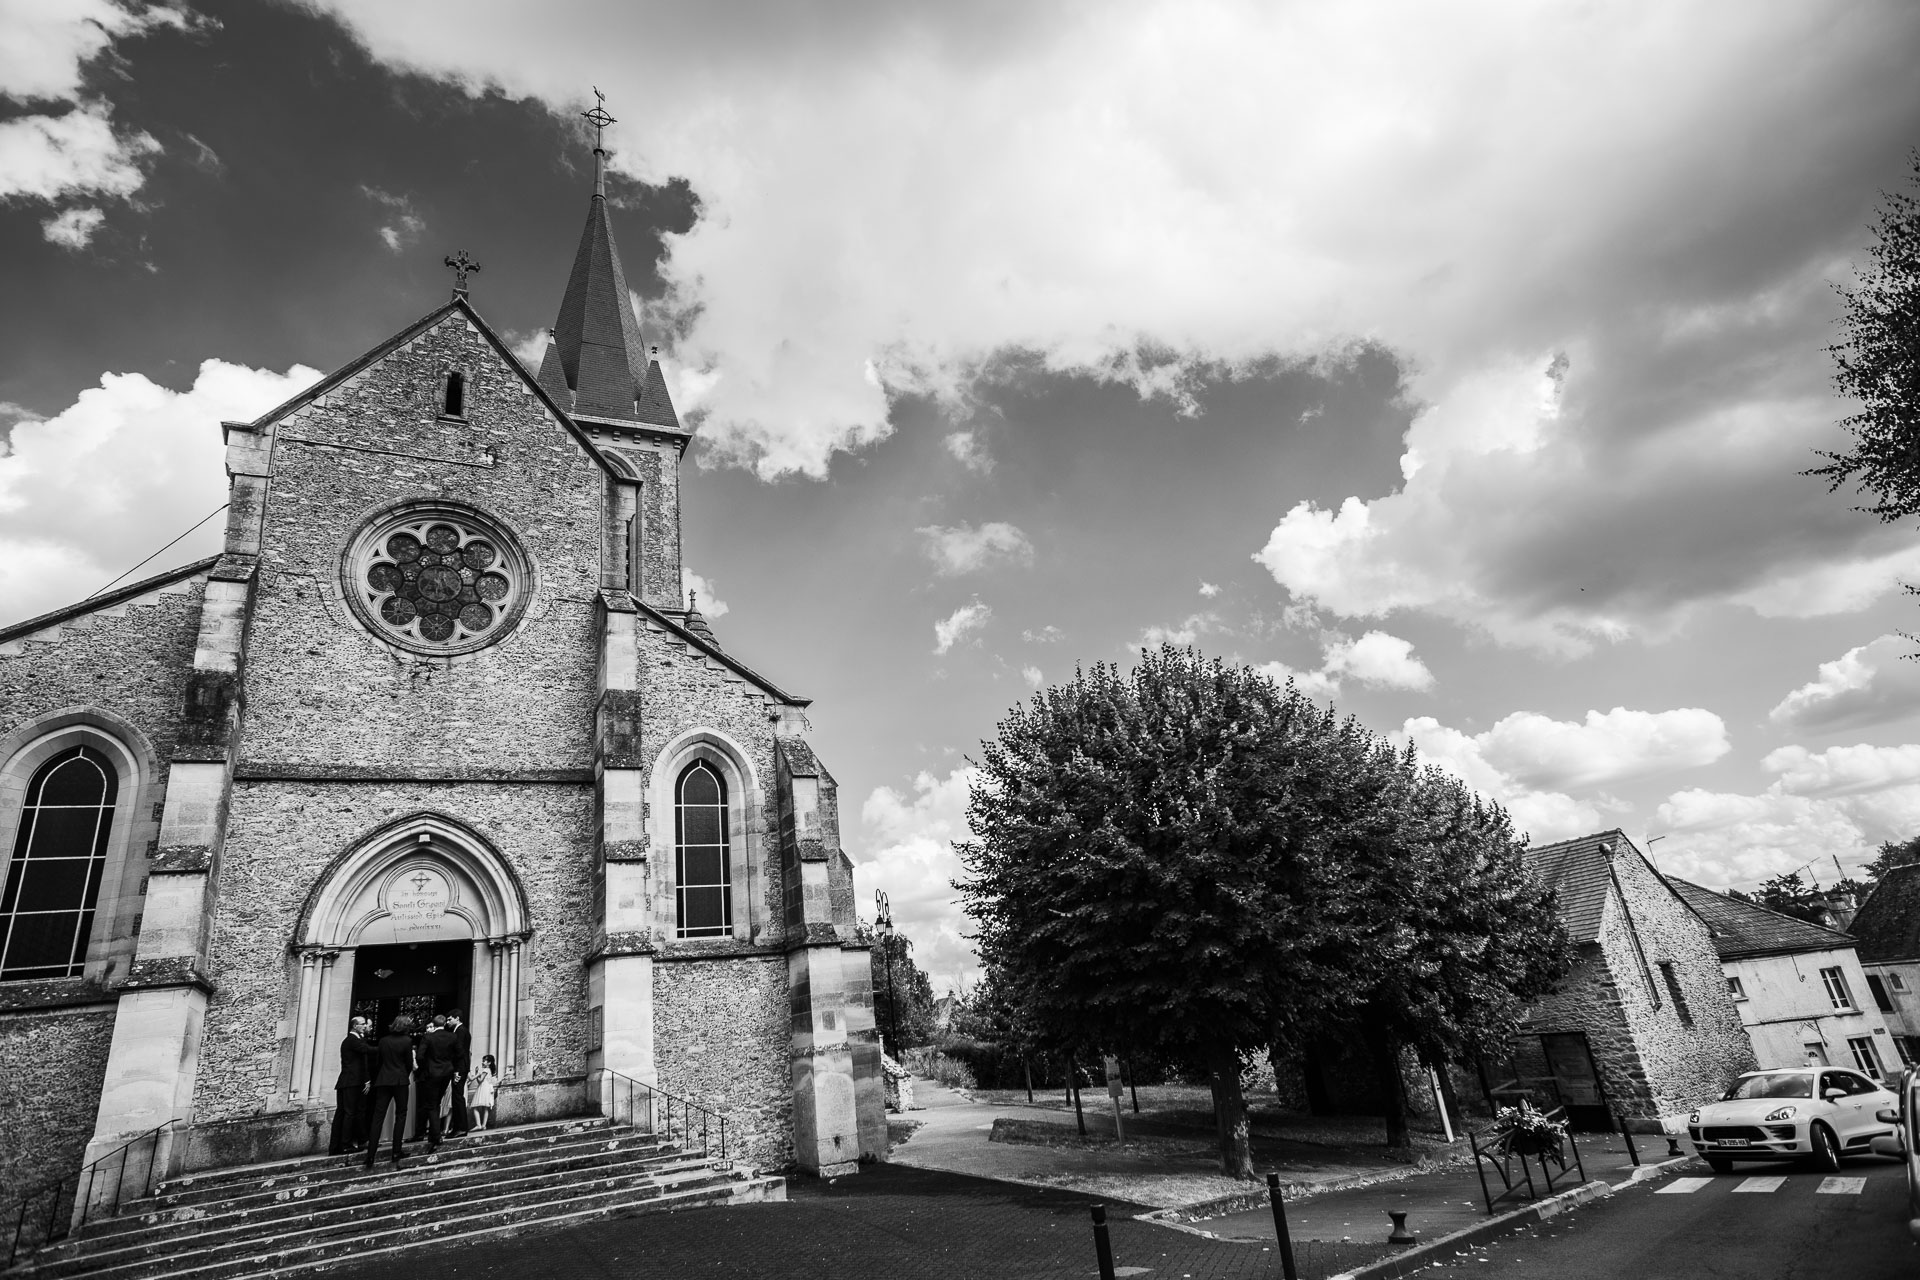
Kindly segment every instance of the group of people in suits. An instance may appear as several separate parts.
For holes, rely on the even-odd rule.
[[[371,1019],[355,1016],[340,1049],[341,1071],[336,1083],[337,1102],[330,1137],[329,1154],[364,1154],[364,1167],[374,1167],[381,1127],[390,1109],[393,1113],[391,1153],[393,1165],[401,1165],[411,1091],[415,1141],[425,1136],[429,1155],[436,1151],[445,1137],[461,1137],[490,1122],[497,1076],[493,1055],[485,1055],[478,1073],[471,1070],[471,1035],[465,1026],[462,1010],[432,1016],[418,1034],[414,1018],[405,1014],[396,1017],[385,1035],[373,1040]],[[451,1097],[444,1125],[440,1107]],[[472,1086],[471,1107],[465,1090]]]

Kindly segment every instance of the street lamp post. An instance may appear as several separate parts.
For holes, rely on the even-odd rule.
[[[886,989],[888,1028],[892,1045],[892,1053],[897,1061],[900,1051],[895,996],[891,975],[891,954],[890,939],[894,934],[887,895],[883,892],[875,890],[876,914],[875,933],[882,943],[884,978]]]

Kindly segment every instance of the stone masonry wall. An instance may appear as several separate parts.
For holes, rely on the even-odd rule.
[[[1736,1075],[1756,1066],[1753,1048],[1727,989],[1720,961],[1706,925],[1672,893],[1644,859],[1627,847],[1613,858],[1616,872],[1652,976],[1651,986],[1642,976],[1619,898],[1610,903],[1600,939],[1618,986],[1622,1009],[1639,1047],[1649,1089],[1658,1115],[1687,1110],[1717,1098]],[[1692,1025],[1684,1024],[1661,978],[1661,961],[1671,961]]]
[[[115,1019],[112,1008],[90,1008],[0,1016],[0,1115],[0,1207],[52,1177],[70,1173],[77,1168],[93,1131]]]
[[[37,724],[57,721],[62,713],[96,708],[137,727],[151,749],[153,774],[142,795],[122,794],[115,821],[128,823],[126,850],[128,858],[105,949],[92,954],[106,963],[94,976],[106,982],[123,975],[131,956],[144,894],[147,862],[158,834],[158,808],[165,795],[167,772],[196,638],[205,575],[195,575],[99,612],[79,617],[0,647],[0,763],[27,738],[38,737]],[[25,796],[0,782],[0,801],[11,819]],[[4,1102],[9,1081],[0,1076],[0,1103]],[[0,820],[0,831],[12,832],[13,822]],[[128,742],[129,749],[139,756],[141,744]],[[1,861],[11,852],[10,843],[0,854]]]
[[[735,1158],[762,1167],[787,1167],[793,1163],[793,1089],[790,1070],[786,959],[780,955],[655,963],[654,969],[654,1016],[656,1060],[660,1087],[699,1103],[715,1105],[729,1115],[729,1147]],[[740,1125],[739,1146],[734,1147],[734,1124]]]
[[[567,429],[552,420],[521,379],[457,313],[276,427],[273,466],[246,664],[245,761],[352,767],[589,768],[598,650],[593,608],[599,587],[605,473]],[[497,518],[516,536],[535,566],[538,588],[517,628],[499,642],[453,659],[416,656],[378,638],[349,611],[341,588],[341,554],[373,512],[416,497],[470,504]],[[465,421],[438,417],[440,391],[448,368],[467,372]],[[313,440],[389,453],[319,447]]]
[[[1522,1076],[1546,1077],[1550,1074],[1538,1036],[1551,1033],[1584,1032],[1610,1108],[1622,1115],[1649,1115],[1653,1109],[1645,1068],[1622,1011],[1615,979],[1599,946],[1583,946],[1571,970],[1555,991],[1532,1007],[1529,1021],[1514,1050],[1515,1066]]]
[[[596,819],[591,785],[240,782],[236,783],[220,875],[221,898],[209,960],[215,990],[208,1009],[193,1115],[199,1124],[286,1106],[299,967],[289,954],[300,912],[319,875],[337,855],[378,825],[427,809],[456,816],[486,836],[518,875],[528,894],[533,933],[524,951],[520,1078],[551,1078],[584,1072],[588,1021],[584,961],[591,942],[591,848]]]

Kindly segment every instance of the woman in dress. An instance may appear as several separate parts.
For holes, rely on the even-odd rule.
[[[469,1084],[472,1090],[468,1103],[473,1129],[477,1131],[489,1128],[492,1112],[494,1108],[497,1079],[496,1060],[492,1054],[483,1056],[480,1068],[470,1077]]]

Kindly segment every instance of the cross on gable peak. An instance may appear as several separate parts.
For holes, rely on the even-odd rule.
[[[452,269],[455,274],[453,293],[454,298],[465,298],[468,294],[468,275],[477,273],[482,269],[480,263],[462,248],[444,258],[444,265]]]

